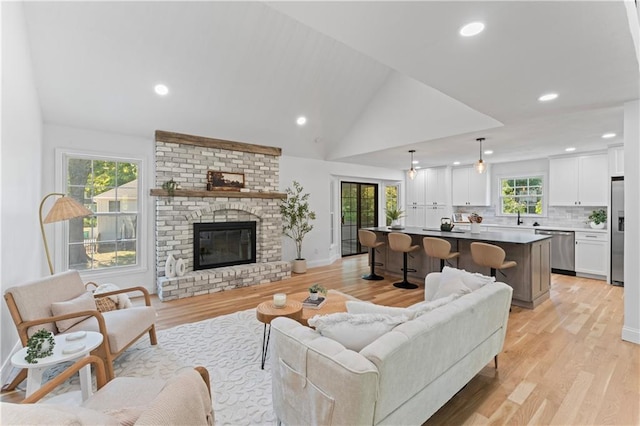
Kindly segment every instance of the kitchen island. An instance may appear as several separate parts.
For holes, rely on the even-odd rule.
[[[533,309],[549,297],[549,291],[551,274],[550,251],[550,237],[545,235],[527,234],[512,232],[484,232],[476,233],[457,231],[445,232],[434,229],[426,229],[415,227],[407,227],[403,229],[392,229],[388,227],[367,228],[376,233],[379,240],[387,243],[379,248],[376,257],[378,271],[389,275],[402,276],[402,253],[393,251],[388,248],[387,236],[390,232],[401,232],[412,236],[412,245],[419,245],[421,250],[409,254],[408,268],[416,271],[408,273],[409,279],[417,283],[423,283],[426,274],[440,271],[440,260],[427,256],[423,248],[422,239],[426,237],[443,238],[451,243],[452,251],[460,252],[460,257],[450,260],[451,266],[469,271],[490,275],[490,269],[474,263],[471,256],[470,246],[473,241],[484,242],[502,247],[506,253],[506,259],[516,261],[518,266],[497,272],[496,280],[507,283],[514,289],[512,303],[517,306]]]

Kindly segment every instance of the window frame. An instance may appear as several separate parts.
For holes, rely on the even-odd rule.
[[[543,172],[524,172],[522,173],[513,173],[496,176],[497,199],[496,208],[496,216],[507,217],[516,217],[518,213],[504,213],[502,210],[503,201],[502,188],[502,181],[511,179],[515,180],[520,179],[542,178],[542,209],[541,214],[521,213],[521,217],[538,218],[542,218],[547,217],[548,197],[548,182],[547,173]]]
[[[106,152],[86,151],[62,149],[56,149],[55,187],[59,189],[55,191],[67,194],[67,183],[69,159],[74,159],[136,163],[138,168],[138,191],[136,219],[137,223],[136,250],[136,264],[117,266],[106,268],[78,270],[82,276],[97,279],[104,277],[111,277],[147,271],[148,246],[143,242],[147,240],[148,219],[146,212],[143,188],[145,188],[144,176],[146,171],[146,163],[144,158],[132,156],[123,156]],[[56,253],[54,263],[56,271],[69,270],[69,228],[68,221],[57,222],[54,230]],[[110,212],[105,212],[101,215],[110,215]]]

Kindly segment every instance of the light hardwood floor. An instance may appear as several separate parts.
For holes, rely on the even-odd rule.
[[[623,317],[623,288],[611,286],[602,281],[558,275],[552,275],[551,298],[532,311],[514,306],[510,314],[505,346],[499,357],[499,370],[495,370],[491,362],[454,397],[424,424],[431,425],[490,424],[572,425],[603,424],[640,425],[640,346],[622,341],[620,337]],[[365,281],[359,277],[368,270],[367,256],[353,256],[324,267],[311,269],[306,273],[281,282],[261,285],[169,302],[152,301],[158,312],[158,330],[255,307],[276,292],[290,293],[303,291],[311,284],[317,282],[328,288],[336,289],[361,299],[392,306],[408,306],[423,299],[423,282],[417,290],[400,290],[390,284],[397,280]],[[2,400],[15,400],[19,393],[2,396]]]

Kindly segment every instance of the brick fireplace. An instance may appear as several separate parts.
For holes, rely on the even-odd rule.
[[[281,151],[277,148],[157,131],[156,136],[156,189],[151,189],[151,194],[157,197],[155,201],[156,215],[156,262],[157,292],[160,299],[165,301],[211,293],[229,289],[276,281],[290,277],[290,263],[282,261],[280,200],[285,196],[277,191],[279,180],[279,158]],[[194,223],[224,223],[228,222],[255,222],[256,262],[194,271]],[[244,174],[245,192],[231,191],[207,191],[207,170]],[[183,277],[167,278],[164,273],[166,259],[170,254],[185,261],[187,265],[187,272]],[[181,186],[171,197],[161,188],[163,183],[171,179]]]

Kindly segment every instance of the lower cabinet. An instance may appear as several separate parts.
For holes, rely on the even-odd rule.
[[[576,273],[580,273],[594,275],[607,276],[607,264],[608,238],[606,233],[600,233],[584,231],[579,231],[575,233],[575,269]]]

